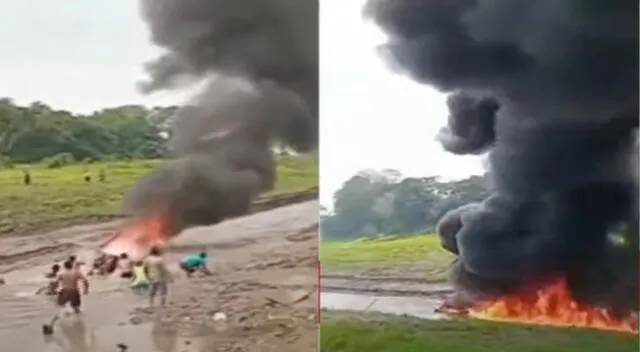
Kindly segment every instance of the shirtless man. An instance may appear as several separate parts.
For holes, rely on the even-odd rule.
[[[162,255],[162,251],[159,247],[155,246],[151,248],[149,255],[144,262],[144,266],[150,283],[149,290],[149,305],[154,306],[155,297],[159,294],[160,296],[160,301],[161,305],[165,305],[168,291],[168,284],[171,278],[164,259]]]
[[[60,290],[59,290],[57,298],[57,304],[60,308],[64,308],[69,303],[76,314],[81,314],[81,294],[77,283],[82,282],[84,291],[84,294],[87,294],[89,289],[89,283],[85,276],[80,271],[76,269],[73,261],[68,260],[63,263],[64,270],[58,274],[57,279]],[[54,316],[49,325],[43,326],[43,332],[50,335],[53,331],[53,327],[59,318],[60,312]]]

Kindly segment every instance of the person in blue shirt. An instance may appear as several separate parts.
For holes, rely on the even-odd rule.
[[[211,275],[211,273],[207,267],[207,252],[202,252],[197,254],[190,254],[186,256],[181,260],[180,264],[180,268],[186,273],[187,277],[191,277],[192,274],[198,271],[205,275]]]

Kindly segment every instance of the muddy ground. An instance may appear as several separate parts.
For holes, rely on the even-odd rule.
[[[26,236],[44,234],[59,230],[65,231],[70,228],[85,225],[93,226],[124,219],[126,215],[113,213],[114,214],[89,214],[65,216],[51,219],[38,220],[28,223],[15,224],[14,226],[0,230],[0,237],[11,236]],[[314,187],[308,189],[278,193],[261,196],[252,203],[251,213],[255,213],[269,210],[292,204],[318,199],[318,188]]]
[[[316,294],[317,226],[318,202],[312,201],[228,221],[215,226],[188,230],[173,241],[167,258],[174,264],[175,280],[170,287],[169,304],[163,308],[148,309],[145,297],[135,295],[127,288],[128,282],[115,278],[91,278],[92,290],[85,298],[85,312],[81,318],[70,316],[62,320],[53,338],[44,340],[40,333],[40,327],[56,310],[48,298],[32,295],[36,288],[42,284],[42,273],[55,261],[74,253],[83,258],[104,241],[104,233],[118,226],[119,222],[79,226],[40,235],[0,238],[0,271],[6,282],[0,289],[0,311],[4,314],[0,326],[0,339],[5,350],[29,352],[67,351],[80,352],[117,351],[117,343],[125,344],[130,352],[279,351],[317,351],[317,299]],[[208,251],[214,276],[188,279],[179,273],[175,264],[182,254],[203,249]]]

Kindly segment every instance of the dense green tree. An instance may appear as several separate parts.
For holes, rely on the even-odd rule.
[[[156,158],[165,154],[171,116],[175,114],[177,107],[158,107],[150,108],[134,105],[123,106],[101,110],[89,115],[74,114],[68,111],[54,109],[41,102],[35,102],[27,106],[18,106],[11,98],[2,98],[0,102],[0,158],[4,161],[8,160],[19,163],[36,162],[63,154],[74,160],[126,159],[137,158]]]
[[[489,195],[487,180],[485,176],[474,176],[460,181],[444,182],[435,177],[415,178],[403,178],[399,172],[394,170],[385,170],[380,172],[368,171],[361,172],[346,181],[335,194],[332,208],[323,207],[320,220],[322,237],[328,239],[348,240],[365,236],[392,234],[408,234],[428,231],[434,228],[438,220],[448,211],[468,203],[481,201]]]

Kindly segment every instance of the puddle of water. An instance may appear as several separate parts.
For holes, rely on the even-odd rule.
[[[341,310],[375,311],[388,314],[405,315],[428,319],[446,319],[451,317],[435,312],[435,309],[443,303],[440,299],[425,297],[378,296],[357,294],[345,293],[321,292],[321,304],[322,308]]]
[[[206,348],[211,348],[213,338],[210,336],[195,336],[181,333],[177,331],[161,327],[159,324],[145,324],[134,326],[114,326],[101,329],[96,335],[98,340],[110,341],[112,344],[110,352],[116,349],[116,343],[121,343],[127,346],[127,352],[136,352],[140,351],[157,352],[204,352]],[[103,346],[106,348],[110,346]]]
[[[19,344],[9,344],[10,350],[29,352],[110,352],[119,351],[118,344],[122,344],[127,347],[126,352],[203,352],[210,348],[214,342],[212,336],[183,334],[178,331],[162,328],[157,324],[125,325],[113,325],[105,326],[95,329],[83,319],[72,315],[61,318],[56,326],[54,334],[50,336],[39,335],[30,329],[22,329],[16,332],[6,339],[2,337],[3,341],[19,340]]]

